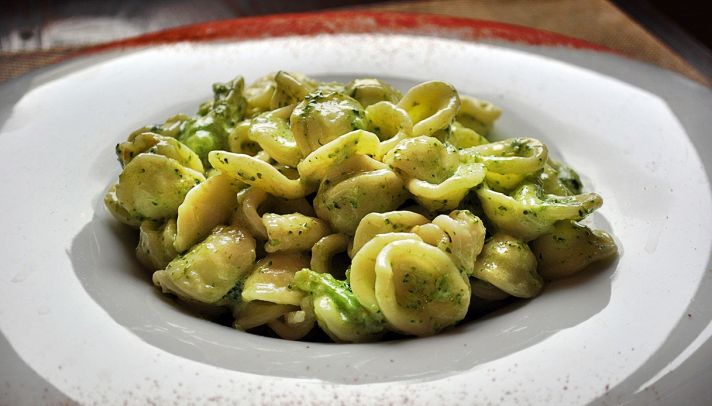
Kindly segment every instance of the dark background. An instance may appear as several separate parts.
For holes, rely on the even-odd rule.
[[[696,0],[680,0],[676,1],[664,0],[612,0],[619,8],[659,38],[668,46],[709,77],[712,77],[712,11],[712,2]]]

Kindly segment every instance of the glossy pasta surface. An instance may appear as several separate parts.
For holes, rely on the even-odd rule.
[[[158,288],[182,301],[224,309],[236,329],[294,340],[331,340],[342,343],[366,342],[403,336],[431,336],[459,323],[478,310],[538,296],[548,281],[569,276],[618,254],[612,235],[579,223],[603,204],[602,197],[585,190],[576,171],[550,157],[546,144],[522,134],[490,141],[490,132],[503,111],[491,103],[459,93],[453,85],[439,81],[424,82],[403,92],[376,78],[359,78],[347,83],[320,82],[300,74],[277,71],[246,85],[242,77],[213,85],[214,98],[202,104],[194,116],[177,114],[163,123],[138,129],[115,148],[123,171],[104,198],[107,209],[118,221],[136,229],[140,239],[135,253]]]

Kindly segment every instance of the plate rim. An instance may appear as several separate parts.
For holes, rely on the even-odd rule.
[[[251,40],[292,36],[312,36],[326,34],[407,34],[451,38],[478,42],[497,41],[530,45],[563,47],[609,53],[635,60],[639,59],[612,48],[585,40],[546,30],[527,26],[490,20],[413,12],[345,10],[341,11],[321,11],[232,18],[178,26],[85,47],[63,57],[59,61],[109,51],[169,44],[179,42],[199,42]]]

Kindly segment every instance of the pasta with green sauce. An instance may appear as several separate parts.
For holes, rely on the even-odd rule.
[[[272,334],[290,340],[319,338],[319,329],[335,342],[367,342],[397,336],[431,336],[462,321],[472,309],[485,303],[507,303],[507,298],[532,298],[539,294],[547,281],[567,277],[618,253],[612,236],[579,223],[603,203],[599,194],[585,192],[577,172],[549,156],[547,146],[537,139],[521,137],[490,141],[490,131],[502,110],[488,102],[459,94],[452,85],[437,80],[419,84],[404,93],[377,78],[356,79],[348,83],[320,82],[300,74],[277,71],[246,86],[242,77],[213,86],[214,98],[200,105],[196,116],[176,115],[162,124],[140,128],[115,148],[123,171],[105,196],[105,206],[117,220],[138,230],[137,258],[151,272],[154,285],[179,299],[228,309],[236,329]]]

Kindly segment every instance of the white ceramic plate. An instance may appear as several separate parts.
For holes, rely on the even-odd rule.
[[[521,36],[463,34],[464,27],[492,27],[465,20],[403,16],[387,29],[366,27],[384,15],[334,14],[294,17],[303,24],[316,21],[331,28],[284,29],[275,35],[272,19],[251,20],[266,37],[223,35],[204,36],[201,43],[160,45],[90,54],[0,86],[0,229],[5,237],[0,249],[1,402],[44,403],[70,399],[85,403],[208,403],[410,403],[419,404],[530,403],[534,404],[687,402],[701,404],[711,400],[712,354],[712,297],[705,294],[712,288],[712,208],[710,178],[712,92],[677,75],[547,34],[535,41],[526,38],[531,31],[509,28]],[[585,175],[586,186],[604,196],[605,203],[592,222],[614,233],[622,251],[618,261],[583,276],[551,284],[541,296],[431,338],[356,345],[289,342],[241,333],[193,316],[157,292],[133,258],[130,234],[107,215],[101,204],[103,194],[119,173],[113,146],[134,129],[178,112],[194,113],[199,102],[209,97],[210,84],[241,74],[249,80],[278,69],[303,72],[320,79],[383,78],[404,89],[420,81],[439,79],[453,83],[460,92],[490,99],[505,110],[495,130],[499,136],[530,136],[542,139],[554,152]],[[353,25],[339,30],[338,17]]]

